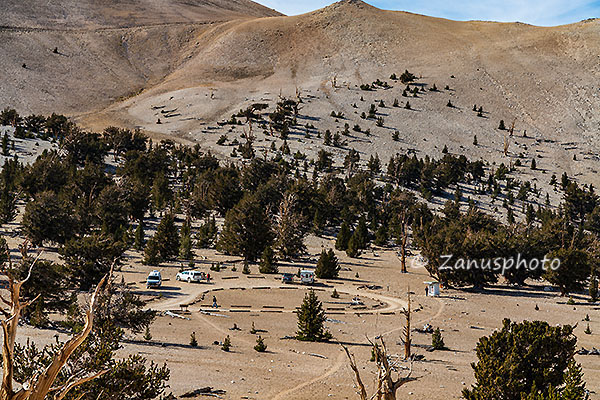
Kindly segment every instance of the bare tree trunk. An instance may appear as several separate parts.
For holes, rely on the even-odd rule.
[[[32,303],[37,300],[39,296],[30,301],[22,302],[20,295],[22,286],[29,280],[32,271],[40,255],[32,262],[25,279],[18,281],[14,279],[12,263],[8,249],[6,249],[8,257],[8,268],[3,268],[2,272],[7,275],[9,282],[10,300],[0,296],[0,300],[9,309],[0,308],[0,313],[6,318],[0,322],[3,330],[2,356],[3,364],[3,372],[2,383],[0,387],[0,400],[44,400],[52,390],[55,394],[55,400],[62,400],[70,390],[103,374],[108,371],[102,371],[94,375],[69,381],[62,386],[55,388],[53,385],[60,371],[74,351],[79,347],[88,336],[93,326],[94,308],[97,297],[107,277],[101,280],[92,296],[89,309],[86,313],[86,320],[84,328],[81,332],[73,336],[63,347],[44,371],[38,371],[29,378],[27,382],[23,382],[20,389],[16,392],[13,387],[14,371],[14,345],[16,340],[18,325],[22,311]],[[23,246],[22,253],[26,256],[27,246]]]
[[[388,355],[387,348],[383,339],[384,338],[380,338],[380,344],[373,342],[369,340],[372,346],[372,350],[375,356],[375,361],[377,366],[376,389],[372,396],[369,397],[360,375],[359,369],[353,355],[351,355],[347,347],[340,344],[344,350],[349,360],[350,366],[354,373],[358,389],[357,393],[359,396],[360,400],[368,400],[372,399],[383,400],[396,400],[396,394],[399,388],[409,382],[416,380],[416,378],[412,378],[412,362],[408,374],[403,377],[399,376],[394,380],[391,374],[398,369],[398,362]]]
[[[405,316],[406,320],[406,324],[403,330],[403,342],[405,350],[404,358],[407,360],[411,358],[411,304],[410,287],[408,290],[408,308],[402,311]]]

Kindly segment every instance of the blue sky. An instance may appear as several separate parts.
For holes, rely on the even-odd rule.
[[[408,11],[421,14],[458,20],[487,20],[507,22],[519,21],[536,25],[549,26],[571,23],[589,18],[600,17],[600,0],[458,0],[367,0],[368,3],[383,9]],[[260,3],[288,15],[300,14],[318,9],[335,2],[330,0],[254,0]]]

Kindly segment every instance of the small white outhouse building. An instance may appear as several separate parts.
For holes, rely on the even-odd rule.
[[[427,281],[429,282],[424,282],[427,286],[427,296],[430,296],[435,297],[440,295],[440,283],[436,281]]]

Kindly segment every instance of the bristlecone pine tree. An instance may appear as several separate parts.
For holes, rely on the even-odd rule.
[[[192,260],[193,258],[192,244],[191,231],[191,224],[188,218],[183,225],[181,229],[181,234],[179,250],[179,258],[183,260]]]
[[[303,341],[310,341],[314,342],[330,340],[332,337],[331,333],[324,327],[324,323],[326,320],[326,316],[321,303],[318,299],[313,290],[310,290],[305,296],[301,306],[297,313],[298,322],[297,323],[298,329],[296,333],[296,339]]]
[[[267,348],[267,346],[264,342],[264,339],[259,335],[257,339],[257,343],[254,347],[254,349],[258,352],[265,352]]]
[[[275,226],[275,242],[274,246],[281,258],[287,259],[296,257],[305,251],[304,239],[305,231],[302,226],[303,224],[303,218],[295,209],[296,203],[296,199],[295,195],[289,194],[284,197],[279,206],[277,218],[277,223]]]
[[[565,383],[571,387],[581,387],[582,381],[576,377],[575,371],[568,366],[573,364],[577,338],[573,335],[573,326],[550,326],[547,322],[539,321],[515,323],[505,319],[501,330],[495,332],[489,336],[481,338],[476,348],[478,362],[472,364],[475,375],[475,383],[472,388],[463,390],[463,397],[468,400],[517,399],[545,400],[566,398],[582,400],[586,397],[560,397],[552,388],[566,388]]]
[[[347,222],[346,221],[342,222],[342,223],[336,239],[335,247],[337,250],[344,251],[347,249],[349,240],[350,240],[351,235],[352,235]]]
[[[259,272],[263,274],[274,274],[278,273],[278,269],[274,259],[274,254],[273,250],[271,246],[267,246],[263,252],[261,256],[261,261],[259,265]]]
[[[178,230],[175,224],[174,215],[169,213],[163,217],[158,226],[156,232],[146,245],[144,263],[150,265],[156,265],[161,262],[175,257],[179,254],[180,239]]]
[[[544,278],[549,282],[558,286],[562,295],[567,295],[575,291],[579,291],[585,289],[585,282],[588,280],[590,271],[590,258],[587,252],[578,249],[570,248],[562,248],[551,252],[548,256],[551,259],[557,258],[561,260],[560,266],[555,270],[550,269],[544,273]]]
[[[355,232],[350,239],[348,243],[348,245],[346,249],[346,253],[349,257],[354,258],[358,257],[360,253],[359,247],[358,244],[359,240],[356,233],[359,231],[355,231]]]
[[[222,344],[221,349],[226,352],[229,352],[231,347],[231,340],[229,335],[227,335]]]
[[[586,385],[583,379],[583,372],[580,364],[577,364],[573,359],[569,364],[565,378],[564,387],[561,391],[561,399],[566,400],[585,400],[589,399],[589,395],[587,394]]]
[[[240,202],[227,212],[222,232],[219,238],[217,245],[218,250],[230,255],[238,255],[243,256],[245,260],[252,262],[259,258],[266,247],[272,244],[273,239],[273,235],[271,227],[271,222],[261,202],[254,196],[250,195],[246,195]]]
[[[335,255],[332,249],[327,250],[323,249],[319,259],[315,270],[315,274],[317,278],[324,279],[330,279],[335,278],[338,276],[340,268],[337,257]]]
[[[434,350],[442,350],[445,348],[445,344],[439,327],[434,330],[434,331],[432,335],[432,346]]]
[[[145,241],[144,240],[144,227],[143,222],[139,222],[134,233],[134,248],[139,251],[143,249]]]
[[[594,302],[598,300],[598,279],[595,273],[593,273],[591,278],[590,280],[589,291],[590,299],[593,303]]]

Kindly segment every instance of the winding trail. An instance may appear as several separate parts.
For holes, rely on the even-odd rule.
[[[274,396],[271,400],[280,400],[287,399],[290,394],[297,391],[314,384],[332,375],[338,371],[342,367],[344,363],[344,354],[340,351],[335,363],[327,370],[323,374],[308,381],[291,388],[283,391]]]

